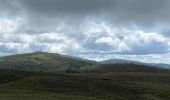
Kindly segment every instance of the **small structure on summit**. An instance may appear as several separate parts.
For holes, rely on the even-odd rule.
[[[42,48],[40,52],[43,52],[43,50]]]

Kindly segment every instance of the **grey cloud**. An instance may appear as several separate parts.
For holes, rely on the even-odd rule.
[[[134,24],[143,28],[147,28],[152,26],[157,27],[157,25],[169,25],[170,19],[170,14],[168,11],[170,8],[170,1],[168,0],[163,0],[165,1],[159,0],[12,0],[14,1],[9,0],[1,1],[2,3],[0,9],[6,13],[11,15],[12,16],[11,14],[17,15],[23,18],[24,20],[22,27],[21,26],[22,30],[23,31],[31,33],[41,33],[47,31],[56,31],[56,27],[58,27],[62,24],[65,24],[69,26],[74,26],[76,30],[79,26],[88,20],[89,20],[89,16],[94,17],[96,17],[91,19],[91,20],[100,21],[104,21],[108,22],[112,25],[115,26],[126,27],[130,26]]]
[[[18,17],[16,16],[21,16],[21,7],[20,9],[16,3],[16,0],[0,0],[0,18],[5,18],[3,17],[12,19]]]
[[[168,53],[169,52],[169,48],[167,44],[157,41],[153,41],[153,42],[147,44],[143,46],[137,46],[131,47],[134,49],[130,51],[124,51],[117,54],[128,54],[131,55],[129,54],[133,55],[131,54],[135,55],[134,54],[138,55],[151,54],[161,54]]]
[[[82,19],[83,21],[86,16],[96,16],[96,18],[101,18],[102,20],[111,21],[114,23],[118,24],[133,23],[141,25],[146,25],[146,26],[154,24],[168,23],[170,20],[170,15],[168,12],[170,1],[166,0],[162,1],[162,0],[115,0],[47,0],[19,0],[20,4],[23,8],[25,12],[27,17],[34,18],[30,20],[32,20],[37,19],[39,20],[35,20],[41,23],[41,22],[50,21],[50,19],[57,19],[57,17],[61,17],[66,20],[69,16],[70,17],[69,21],[73,20],[74,21],[68,24],[73,24],[75,20],[79,20],[78,22]]]
[[[93,38],[91,38],[86,41],[86,42],[83,46],[87,49],[91,50],[92,51],[110,51],[115,49],[115,48],[105,43],[101,43],[99,44],[95,43],[95,39]]]

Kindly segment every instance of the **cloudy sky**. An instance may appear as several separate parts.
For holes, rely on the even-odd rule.
[[[120,58],[140,61],[147,62],[166,63],[170,63],[170,15],[169,11],[170,7],[170,0],[0,0],[0,54],[1,56],[5,55],[37,51],[42,49],[47,52],[61,53],[65,54],[78,56],[91,59],[100,60],[112,58]]]

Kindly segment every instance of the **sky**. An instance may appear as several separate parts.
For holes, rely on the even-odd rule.
[[[170,64],[170,15],[169,11],[170,7],[170,0],[0,0],[0,56],[22,53],[38,51],[42,49],[46,52],[59,53],[77,56],[90,59],[99,61],[100,60],[115,58],[119,58],[123,59],[140,61],[144,62],[165,63]]]

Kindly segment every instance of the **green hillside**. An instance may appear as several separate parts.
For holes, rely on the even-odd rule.
[[[89,72],[94,73],[92,72],[97,73],[112,73],[123,72],[123,73],[127,72],[131,72],[142,73],[140,72],[145,73],[164,73],[169,72],[168,70],[155,67],[154,67],[147,65],[138,64],[122,63],[117,63],[113,64],[98,64],[91,66],[82,67],[81,70],[85,72]]]
[[[34,52],[32,53],[20,54],[9,56],[1,57],[0,60],[0,68],[10,69],[14,69],[28,71],[48,72],[65,72],[74,71],[78,71],[80,67],[89,66],[95,64],[96,62],[73,57],[63,55],[50,53],[42,52]]]
[[[0,60],[0,99],[5,100],[170,100],[170,71],[168,70],[158,68],[145,65],[137,64],[124,63],[110,64],[101,64],[96,62],[74,57],[58,54],[42,52],[32,52],[34,53],[21,54],[9,56],[1,57]]]
[[[170,100],[170,74],[163,73],[161,74],[145,74],[147,73],[139,74],[135,73],[131,74],[127,74],[123,72],[119,73],[120,74],[98,73],[73,73],[61,74],[39,73],[34,73],[19,71],[4,70],[0,69],[0,99],[3,100]]]

